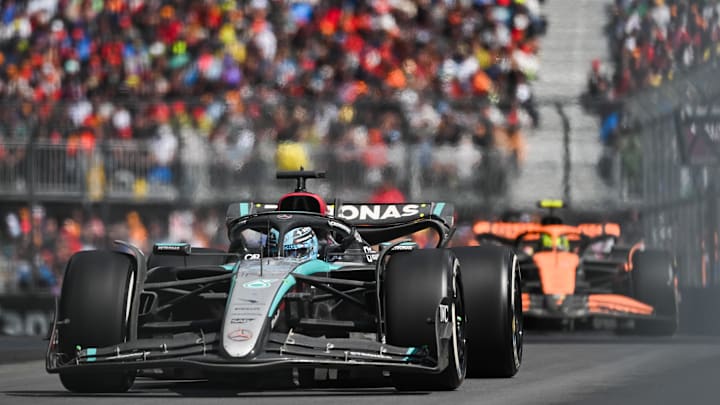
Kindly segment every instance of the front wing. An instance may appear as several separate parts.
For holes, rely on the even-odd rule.
[[[661,319],[661,317],[655,314],[653,307],[628,296],[617,294],[587,294],[555,295],[522,293],[523,314],[528,317],[562,319],[578,319],[595,317],[600,318],[615,318],[638,319],[646,318]]]
[[[58,331],[54,322],[46,357],[46,370],[51,373],[75,369],[88,369],[145,370],[171,368],[195,368],[204,371],[269,371],[294,368],[323,368],[346,369],[367,368],[427,374],[439,373],[449,366],[449,359],[439,353],[448,353],[452,335],[452,323],[442,322],[438,310],[435,319],[437,353],[431,353],[427,347],[401,347],[361,338],[330,338],[306,336],[292,331],[288,333],[270,332],[261,350],[257,354],[239,358],[230,357],[222,350],[222,335],[218,333],[187,332],[173,337],[140,339],[102,348],[78,348],[72,359],[58,352]]]

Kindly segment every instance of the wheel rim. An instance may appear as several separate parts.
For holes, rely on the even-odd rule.
[[[513,353],[513,359],[516,371],[519,367],[522,360],[523,342],[524,329],[523,328],[522,303],[519,275],[519,266],[516,255],[513,255],[513,260],[511,282],[511,307],[512,317],[511,322]]]

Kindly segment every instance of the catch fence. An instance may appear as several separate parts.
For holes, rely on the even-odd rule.
[[[56,112],[44,114],[44,121],[28,119],[19,113],[0,116],[0,157],[0,191],[4,200],[43,202],[92,202],[200,204],[220,203],[245,199],[260,200],[277,198],[289,186],[273,180],[276,170],[303,168],[328,171],[328,182],[316,184],[321,194],[351,200],[366,200],[388,178],[411,200],[443,199],[450,195],[459,206],[477,207],[507,192],[507,179],[503,176],[512,160],[511,152],[498,145],[476,142],[480,106],[470,103],[447,107],[442,116],[435,109],[423,115],[420,110],[398,103],[360,103],[346,105],[290,99],[282,101],[245,100],[242,108],[219,103],[213,121],[201,114],[189,115],[184,111],[202,111],[210,115],[214,105],[184,103],[182,109],[171,103],[171,112],[157,113],[163,109],[156,105],[89,106],[90,111],[99,111],[79,123],[68,119],[77,108],[64,105],[55,107]],[[112,119],[117,111],[145,112],[152,120],[118,128]],[[452,125],[452,137],[439,142],[437,133],[443,125]],[[10,111],[22,107],[4,104]],[[440,121],[426,123],[423,119]]]
[[[681,287],[702,288],[720,285],[720,251],[719,234],[720,230],[718,196],[719,191],[720,139],[718,130],[720,126],[720,111],[717,107],[720,97],[720,84],[716,79],[718,72],[717,62],[713,61],[669,82],[661,87],[643,92],[626,100],[623,106],[624,131],[621,135],[622,144],[618,156],[621,162],[620,181],[625,187],[623,198],[634,202],[641,217],[647,244],[654,247],[669,249],[676,256]]]

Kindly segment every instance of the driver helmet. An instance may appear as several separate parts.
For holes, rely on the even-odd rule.
[[[318,239],[313,230],[309,227],[300,227],[289,230],[285,235],[283,242],[284,256],[290,258],[302,260],[307,260],[316,259],[318,256]]]
[[[564,235],[558,236],[554,241],[552,235],[542,234],[541,237],[541,247],[548,250],[556,248],[559,250],[566,251],[570,250],[569,239]]]

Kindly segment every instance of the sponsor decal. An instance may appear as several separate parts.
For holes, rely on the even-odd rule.
[[[234,306],[232,312],[232,314],[243,313],[245,314],[250,313],[257,313],[259,314],[262,309],[260,306],[247,306],[244,305],[240,306]]]
[[[191,254],[191,245],[187,243],[158,243],[153,246],[153,251],[157,253],[174,253]]]
[[[255,320],[255,318],[231,318],[230,323],[233,324],[244,324],[249,323]]]
[[[378,260],[379,256],[379,254],[375,251],[374,251],[372,247],[368,246],[363,246],[363,249],[366,254],[366,258],[368,262],[373,262]]]
[[[444,304],[440,304],[439,307],[439,319],[441,323],[448,323],[449,321],[449,306]]]
[[[340,211],[337,217],[349,220],[374,220],[397,219],[405,217],[410,217],[420,215],[420,207],[416,204],[400,204],[398,205],[344,205],[340,207]]]
[[[272,283],[278,280],[276,279],[258,279],[256,280],[247,282],[243,284],[244,289],[245,288],[252,289],[260,289],[267,288],[271,287]]]
[[[156,250],[161,251],[178,251],[182,249],[182,246],[176,245],[157,245]]]
[[[238,330],[233,331],[228,334],[228,338],[231,340],[236,341],[245,341],[250,340],[253,336],[252,331],[245,329],[236,329]]]
[[[278,219],[283,220],[288,220],[292,218],[292,215],[288,214],[279,214],[275,217]]]

